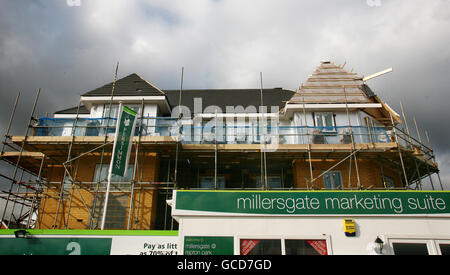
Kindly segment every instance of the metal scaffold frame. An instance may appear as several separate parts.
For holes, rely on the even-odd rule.
[[[43,215],[37,215],[40,208],[45,206],[46,201],[49,197],[58,201],[52,228],[58,228],[59,215],[63,215],[63,229],[70,228],[69,220],[74,195],[76,191],[90,217],[89,224],[89,229],[98,229],[98,225],[94,221],[94,212],[101,183],[99,178],[94,182],[81,182],[77,180],[78,165],[73,166],[73,162],[79,162],[82,157],[101,149],[100,158],[100,169],[102,169],[105,155],[105,147],[112,144],[112,141],[108,141],[108,135],[106,130],[103,144],[93,149],[85,151],[74,157],[72,150],[74,144],[81,101],[78,103],[77,112],[72,128],[71,137],[68,147],[66,160],[62,165],[64,169],[64,175],[60,182],[51,182],[42,178],[42,171],[44,167],[44,161],[52,158],[40,153],[41,163],[37,174],[21,166],[21,162],[24,156],[28,156],[31,153],[24,150],[29,134],[34,122],[38,121],[34,116],[41,90],[39,89],[36,96],[23,141],[19,149],[11,140],[10,131],[20,94],[17,95],[3,144],[0,160],[14,166],[13,176],[9,177],[0,173],[0,178],[10,182],[9,191],[2,191],[0,198],[6,201],[1,220],[8,227],[40,228]],[[137,192],[137,202],[139,202],[143,190],[149,189],[165,190],[167,196],[171,193],[174,183],[169,181],[162,183],[142,182],[139,173],[143,171],[139,167],[139,160],[141,137],[140,124],[138,139],[134,142],[135,150],[135,159],[133,175],[130,181],[131,190],[116,188],[122,192],[130,194],[129,212],[126,230],[137,229],[138,222],[135,214],[141,210],[135,207],[134,198]],[[87,190],[95,194],[90,208],[79,189]],[[17,152],[17,160],[14,164],[4,155],[6,147]],[[111,94],[107,126],[108,130],[111,115],[111,107],[114,95],[114,85]],[[27,182],[21,180],[25,171],[36,178]],[[19,218],[14,218],[14,212],[16,204],[22,204]],[[16,221],[24,220],[23,216],[24,206],[29,210],[24,214],[28,217],[26,225]],[[140,120],[144,117],[144,101],[142,98]],[[48,191],[57,188],[59,194],[51,195]],[[70,188],[66,191],[64,186],[67,180],[70,182]],[[39,219],[33,222],[31,217],[34,213]],[[8,214],[8,206],[11,202],[13,205],[12,210]],[[16,180],[19,170],[22,170],[20,180]],[[114,79],[115,84],[117,75],[118,63],[117,64]],[[11,224],[13,217],[17,224]],[[60,208],[67,207],[61,213]],[[169,227],[173,228],[173,219]],[[164,230],[168,224],[164,222]],[[26,188],[25,193],[20,189]],[[65,204],[68,199],[68,207]],[[167,216],[168,207],[165,211]],[[13,193],[14,185],[16,189]]]
[[[73,200],[77,195],[89,217],[88,229],[98,229],[99,212],[95,210],[99,205],[99,193],[103,191],[101,175],[101,170],[108,154],[106,148],[112,144],[108,134],[118,68],[117,62],[109,103],[109,109],[103,141],[97,147],[73,148],[77,145],[76,132],[80,116],[81,98],[78,105],[64,162],[58,161],[51,156],[40,153],[38,149],[32,152],[24,149],[35,146],[28,143],[31,128],[36,121],[35,112],[41,90],[37,91],[23,139],[20,144],[13,142],[10,132],[20,94],[16,97],[3,144],[0,159],[14,168],[11,177],[0,174],[0,179],[10,182],[9,191],[2,191],[0,198],[6,200],[1,219],[8,227],[13,225],[28,228],[40,228],[43,214],[37,212],[44,208],[48,199],[58,200],[52,228],[71,229],[70,219]],[[142,182],[145,153],[157,151],[143,148],[141,128],[144,117],[144,99],[142,99],[139,117],[141,123],[138,127],[138,134],[134,142],[134,163],[132,175],[128,189],[116,183],[115,189],[129,195],[128,213],[126,225],[127,230],[138,229],[138,219],[143,191],[149,189],[162,191],[166,200],[170,200],[173,189],[179,188],[181,154],[189,151],[182,142],[182,116],[177,119],[177,135],[174,145],[175,158],[168,158],[166,182]],[[411,136],[402,104],[402,114],[406,127],[406,131],[397,128],[390,113],[392,136],[396,145],[393,150],[399,159],[385,159],[377,154],[376,159],[380,166],[380,171],[384,178],[383,163],[388,163],[400,171],[403,183],[402,189],[423,189],[423,180],[427,176],[434,191],[435,185],[431,176],[436,172],[440,186],[443,191],[439,171],[430,171],[426,162],[436,162],[428,132],[425,131],[429,146],[423,145],[415,117],[414,121],[419,141]],[[325,157],[317,155],[318,150],[309,142],[304,143],[305,149],[291,151],[298,154],[286,156],[292,160],[303,158],[309,179],[305,177],[306,190],[321,189],[317,180],[336,167],[348,161],[349,176],[347,184],[343,189],[369,189],[374,187],[361,185],[358,163],[366,157],[362,154],[367,148],[357,147],[355,141],[350,118],[345,88],[343,86],[351,140],[351,149],[334,157],[330,151]],[[90,182],[79,181],[78,165],[82,158],[95,152],[99,152],[100,164],[99,177]],[[261,158],[260,176],[263,191],[269,189],[267,164],[276,153],[266,151],[267,146],[266,141],[267,129],[261,131],[259,154]],[[219,155],[227,151],[218,144],[218,134],[215,130],[213,143],[208,152],[214,155],[214,189],[218,189],[217,175]],[[313,160],[322,158],[335,159],[334,164],[314,178],[313,171]],[[64,168],[63,177],[59,182],[50,182],[51,169],[57,164]],[[39,160],[39,167],[33,171],[23,166],[24,158],[33,157]],[[305,104],[303,99],[303,117],[301,122],[306,130],[306,140],[312,140],[313,133],[310,133],[306,117]],[[164,211],[164,229],[173,229],[175,221],[167,222],[167,215],[170,210],[166,203]],[[417,149],[421,152],[428,152],[424,156],[424,161],[419,162],[414,153]],[[86,201],[80,190],[87,190],[93,197],[92,202]],[[352,164],[356,169],[356,184],[351,182]],[[182,67],[179,102],[180,106],[183,86],[183,69]],[[370,140],[369,149],[376,148],[368,126]],[[21,205],[20,214],[16,218],[14,214],[16,204]],[[264,111],[263,104],[262,72],[261,75],[261,110]],[[33,178],[28,181],[22,180],[25,172]],[[15,162],[6,157],[8,152],[16,157]],[[428,173],[419,172],[424,162]],[[12,205],[12,211],[8,213],[8,205]],[[406,143],[406,147],[400,145],[400,141]],[[217,129],[217,111],[215,115]],[[282,178],[285,172],[281,169]],[[39,217],[33,221],[33,216]],[[5,152],[6,147],[11,151]]]

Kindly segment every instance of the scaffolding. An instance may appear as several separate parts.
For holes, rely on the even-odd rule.
[[[340,189],[377,189],[373,186],[365,186],[361,183],[358,165],[361,160],[368,159],[378,162],[384,181],[383,164],[394,168],[401,173],[402,186],[396,188],[422,190],[427,178],[433,190],[439,189],[432,177],[437,174],[439,188],[443,189],[429,135],[426,131],[428,146],[423,143],[415,118],[414,122],[418,138],[411,136],[402,105],[402,115],[407,130],[400,129],[391,116],[391,123],[383,129],[371,126],[363,127],[351,125],[346,97],[347,126],[335,127],[341,133],[331,136],[323,132],[315,132],[319,127],[308,125],[306,115],[302,125],[288,128],[272,127],[261,123],[257,126],[244,126],[248,140],[240,142],[236,133],[235,144],[227,143],[228,127],[236,130],[238,126],[218,125],[216,111],[213,136],[208,140],[202,136],[209,126],[185,126],[182,118],[152,117],[145,116],[142,99],[137,134],[134,138],[132,158],[134,162],[131,178],[125,182],[113,182],[113,189],[120,194],[126,194],[126,222],[125,229],[131,230],[140,228],[141,202],[146,190],[157,190],[164,200],[164,209],[160,218],[161,229],[173,229],[176,224],[170,215],[170,209],[165,202],[171,199],[173,190],[179,188],[200,189],[200,170],[211,165],[210,159],[214,159],[214,177],[211,189],[221,189],[218,179],[218,171],[228,165],[236,165],[243,171],[245,166],[260,167],[260,185],[248,186],[245,180],[251,172],[246,175],[242,172],[242,185],[231,187],[237,189],[271,189],[269,182],[270,170],[278,169],[282,184],[277,188],[283,190],[304,189],[308,190],[322,189],[316,181],[339,165],[348,164],[348,182]],[[75,197],[89,215],[88,229],[98,229],[101,218],[102,195],[106,187],[101,177],[103,165],[111,154],[113,138],[110,134],[114,127],[115,118],[111,117],[111,106],[114,96],[114,85],[112,86],[109,113],[106,117],[95,119],[79,118],[80,100],[75,119],[35,118],[35,112],[41,90],[37,91],[24,136],[11,136],[10,131],[20,94],[16,98],[3,144],[0,159],[13,168],[12,177],[0,173],[0,180],[10,182],[9,190],[1,192],[0,198],[6,201],[1,220],[9,227],[41,228],[46,203],[51,199],[57,201],[52,228],[72,229],[71,218]],[[98,176],[92,181],[80,180],[79,164],[86,156],[94,156],[100,159]],[[142,181],[145,155],[155,153],[161,158],[158,165],[160,181]],[[287,179],[287,170],[297,161],[304,161],[306,170],[305,187],[298,187]],[[314,161],[333,160],[332,164],[318,175],[314,176],[313,167]],[[277,150],[270,150],[272,145],[266,141],[269,129],[278,136]],[[60,181],[53,181],[52,169],[64,168]],[[196,173],[195,184],[187,180],[186,173]],[[65,128],[70,129],[70,135],[62,136]],[[352,179],[352,171],[356,171],[356,185]],[[31,176],[28,181],[23,180],[24,172]],[[261,108],[263,103],[261,74]],[[17,205],[20,205],[19,215],[15,214]],[[198,129],[202,133],[200,139],[196,135]],[[292,138],[298,142],[284,142]],[[340,140],[334,144],[325,141]],[[181,79],[180,96],[181,101],[182,85]],[[305,115],[305,105],[303,101],[303,112]],[[383,188],[393,188],[385,184]]]

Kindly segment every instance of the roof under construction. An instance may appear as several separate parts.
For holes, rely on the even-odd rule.
[[[373,91],[363,82],[363,77],[355,73],[344,70],[343,67],[338,66],[329,61],[322,61],[321,63],[301,86],[297,92],[288,103],[370,103],[374,103],[371,99],[374,95]]]
[[[308,78],[299,88],[295,94],[286,104],[366,104],[376,103],[381,104],[382,108],[360,108],[365,112],[369,114],[379,121],[384,124],[390,124],[392,119],[395,124],[401,123],[400,116],[376,95],[369,86],[365,84],[365,79],[363,76],[353,72],[353,69],[349,72],[343,68],[345,66],[338,66],[329,61],[322,61],[321,63]]]

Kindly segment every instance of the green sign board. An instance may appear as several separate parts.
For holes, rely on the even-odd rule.
[[[0,255],[109,255],[111,247],[111,238],[32,238],[0,238]]]
[[[122,110],[117,122],[115,140],[112,159],[113,159],[111,170],[112,174],[124,177],[126,173],[131,149],[132,141],[132,137],[134,136],[134,132],[136,120],[136,112],[129,108],[124,105]]]
[[[444,191],[315,191],[182,191],[176,191],[176,198],[174,215],[305,215],[440,215],[450,215],[450,191]]]
[[[233,237],[200,237],[186,236],[184,239],[184,255],[233,255],[234,253]]]

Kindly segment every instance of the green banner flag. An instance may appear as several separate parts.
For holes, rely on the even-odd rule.
[[[108,176],[108,180],[103,212],[101,227],[101,230],[104,230],[105,223],[106,219],[109,195],[110,190],[111,178],[112,174],[122,177],[126,175],[133,139],[136,120],[136,112],[129,108],[120,104],[119,112],[119,116],[117,122],[113,149],[111,161]]]
[[[111,174],[117,175],[123,177],[124,177],[126,173],[129,160],[136,122],[136,112],[129,108],[124,105],[120,112],[116,129],[115,139],[112,160],[111,170]]]

